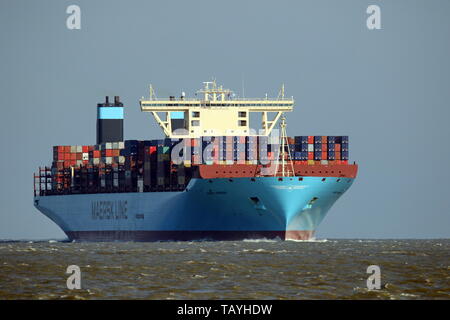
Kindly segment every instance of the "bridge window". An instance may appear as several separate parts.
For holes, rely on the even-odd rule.
[[[248,114],[244,111],[239,111],[238,114],[239,117],[246,117],[247,115]]]
[[[192,126],[200,126],[200,121],[198,120],[192,120],[191,123]]]
[[[239,120],[238,123],[239,126],[247,126],[247,121],[245,120]]]
[[[200,116],[200,112],[198,111],[193,111],[192,113],[192,117],[197,118],[201,117]]]

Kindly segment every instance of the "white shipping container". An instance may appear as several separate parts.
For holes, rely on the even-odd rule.
[[[93,157],[92,162],[94,165],[98,165],[100,162],[100,158],[94,158]]]
[[[114,149],[112,147],[112,143],[108,142],[109,143],[105,143],[105,149]]]
[[[122,141],[123,142],[118,142],[118,149],[124,149],[124,142]]]
[[[112,145],[112,149],[118,149],[118,142],[113,142]]]
[[[108,164],[112,164],[112,162],[113,158],[111,157],[105,157],[105,163]]]
[[[314,152],[314,144],[308,144],[308,152]]]
[[[70,152],[73,153],[77,152],[76,149],[77,149],[76,146],[70,146]]]
[[[89,160],[89,153],[83,153],[82,156],[82,160]]]
[[[328,160],[321,160],[321,164],[324,165],[328,165]]]
[[[125,156],[119,156],[118,159],[118,163],[123,164],[125,163]]]
[[[81,153],[82,151],[82,147],[83,146],[79,145],[77,146],[76,147],[76,152]]]

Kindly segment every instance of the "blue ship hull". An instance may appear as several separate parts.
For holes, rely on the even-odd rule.
[[[336,200],[350,187],[354,179],[330,177],[285,177],[281,180],[277,177],[259,177],[255,178],[238,178],[192,179],[184,191],[172,192],[117,193],[67,195],[39,196],[35,197],[35,207],[58,225],[71,240],[92,241],[145,241],[210,239],[215,240],[235,240],[260,238],[307,239],[313,237],[314,232]]]

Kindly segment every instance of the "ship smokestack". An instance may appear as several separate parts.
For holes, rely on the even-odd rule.
[[[110,142],[118,142],[123,141],[123,126],[124,110],[123,103],[120,102],[120,96],[114,96],[114,104],[109,104],[109,98],[107,95],[105,98],[105,103],[101,103],[97,104],[97,130],[96,143],[99,144]]]

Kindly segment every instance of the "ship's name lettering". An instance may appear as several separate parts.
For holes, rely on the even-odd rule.
[[[100,220],[124,219],[128,219],[127,212],[127,201],[118,200],[116,201],[93,201],[91,205],[92,211],[92,219],[95,220],[99,219]]]

